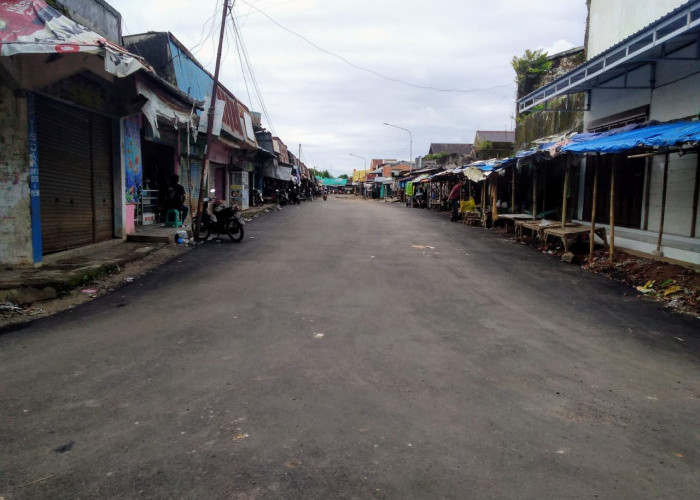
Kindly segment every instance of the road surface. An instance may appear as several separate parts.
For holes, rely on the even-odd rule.
[[[700,337],[697,319],[669,313],[618,284],[481,229],[449,223],[449,216],[394,204],[331,196],[263,217],[248,225],[244,243],[208,243],[111,294],[85,305],[0,336],[0,498],[31,498],[433,499],[698,498],[700,481]]]

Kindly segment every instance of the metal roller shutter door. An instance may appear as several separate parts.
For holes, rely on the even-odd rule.
[[[41,203],[42,235],[44,253],[50,253],[111,239],[114,231],[114,213],[112,167],[112,148],[111,119],[40,96],[37,102],[37,117]]]
[[[93,243],[93,219],[90,156],[89,116],[87,112],[67,106],[49,99],[37,99],[37,120],[42,236],[43,252],[48,253]]]

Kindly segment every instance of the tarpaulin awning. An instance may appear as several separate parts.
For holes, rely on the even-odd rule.
[[[323,177],[322,182],[324,186],[346,186],[347,184],[347,179],[343,178],[324,178]]]
[[[263,167],[263,176],[278,179],[284,181],[292,181],[292,167],[271,163]]]
[[[618,153],[637,148],[654,148],[678,146],[684,144],[700,142],[700,122],[677,122],[654,125],[647,127],[634,129],[589,140],[578,142],[576,136],[572,137],[572,143],[562,147],[562,152],[581,153],[597,152],[602,153]]]
[[[141,60],[121,47],[107,40],[102,36],[75,22],[40,0],[0,1],[0,56],[11,56],[21,54],[54,53],[64,54],[71,53],[92,53],[104,56],[106,71],[118,77],[124,77],[147,66]]]

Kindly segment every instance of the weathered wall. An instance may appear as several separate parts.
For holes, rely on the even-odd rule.
[[[5,86],[0,86],[0,265],[33,265],[28,156],[28,143],[26,99],[15,95],[15,90]]]
[[[103,0],[55,0],[55,2],[49,2],[57,7],[73,20],[98,33],[114,43],[121,45],[121,14]]]
[[[587,55],[589,59],[606,50],[625,38],[633,34],[686,2],[688,0],[592,0],[589,14],[588,39]]]
[[[530,148],[534,140],[558,134],[583,131],[583,111],[573,111],[583,109],[585,99],[583,94],[573,94],[553,101],[549,103],[550,108],[557,109],[553,111],[547,111],[535,112],[528,115],[518,117],[517,121],[514,146],[516,151]]]

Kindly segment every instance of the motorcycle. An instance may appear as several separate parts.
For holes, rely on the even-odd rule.
[[[280,191],[278,188],[275,192],[277,197],[279,207],[280,206],[284,206],[290,204],[290,201],[288,196],[286,190],[284,190]]]
[[[262,195],[262,193],[257,189],[253,189],[253,206],[263,206],[264,202]]]
[[[328,196],[327,192],[324,191],[323,194],[323,200],[326,201]]]
[[[244,235],[244,224],[237,205],[231,206],[225,206],[223,201],[213,198],[206,198],[203,200],[202,219],[199,233],[194,239],[199,242],[208,240],[214,233],[218,237],[222,235],[228,235],[233,242],[241,242]],[[214,205],[212,212],[209,211],[209,206],[212,200],[213,199]],[[196,215],[193,220],[193,226],[197,223]]]

